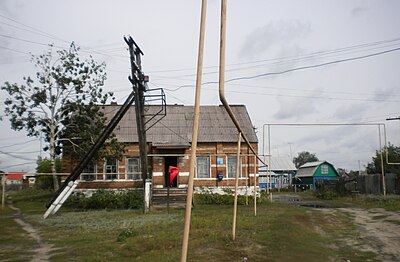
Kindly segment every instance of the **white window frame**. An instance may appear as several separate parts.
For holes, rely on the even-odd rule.
[[[324,164],[322,165],[321,166],[321,174],[325,175],[329,174],[329,169],[328,165]]]
[[[226,177],[229,178],[233,179],[236,178],[236,164],[237,156],[235,155],[228,155],[227,157],[226,164],[227,162],[226,169]],[[243,158],[239,157],[239,178],[243,177],[242,176],[242,159]],[[234,162],[234,166],[233,170],[234,172],[233,174],[229,174],[231,173],[230,170],[232,160]]]
[[[201,179],[207,179],[211,178],[211,168],[210,157],[208,156],[199,156],[197,157],[196,158],[196,178]],[[207,174],[208,172],[208,177],[199,177],[199,159],[206,159],[207,164],[206,169],[208,170]]]
[[[96,161],[91,161],[83,170],[80,176],[80,180],[85,181],[92,181],[97,180],[97,165]],[[88,167],[89,165],[93,165],[93,169],[91,170],[90,171]],[[89,179],[86,177],[90,177],[91,175],[93,178],[94,179]]]
[[[140,162],[140,158],[138,157],[128,157],[126,158],[125,167],[125,179],[128,180],[140,180],[142,179],[141,174]],[[135,169],[135,166],[137,166],[137,171],[133,170],[130,170],[131,165],[129,163],[130,160],[134,160],[137,161],[137,165],[136,165],[132,165],[133,169]]]
[[[104,176],[104,180],[118,180],[119,178],[119,174],[118,169],[119,171],[118,162],[119,162],[117,158],[106,158],[104,162],[104,167],[103,172]],[[108,160],[114,160],[116,165],[108,165]],[[111,167],[111,170],[113,166],[115,166],[115,172],[107,172]],[[111,177],[111,178],[109,177],[110,175]],[[115,179],[114,177],[115,175]]]

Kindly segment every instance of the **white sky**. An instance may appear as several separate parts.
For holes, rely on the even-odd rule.
[[[265,1],[228,1],[227,24],[226,79],[249,77],[365,56],[391,50],[387,53],[366,58],[286,73],[230,82],[225,85],[229,103],[246,105],[253,123],[258,132],[260,152],[268,152],[266,142],[264,151],[263,124],[272,123],[385,123],[388,131],[388,140],[395,145],[400,144],[400,121],[386,121],[386,117],[400,117],[400,50],[392,50],[400,47],[400,1],[355,1],[349,0],[327,1]],[[67,47],[72,40],[82,47],[82,57],[90,54],[99,62],[106,61],[108,77],[105,89],[115,91],[118,103],[122,103],[130,91],[128,52],[122,36],[131,34],[145,54],[143,58],[143,71],[150,76],[150,87],[162,87],[166,90],[168,104],[178,103],[193,106],[201,1],[150,1],[2,0],[0,4],[0,84],[6,81],[22,83],[22,76],[34,76],[35,70],[29,59],[28,53],[41,54],[48,48],[44,44]],[[305,150],[316,154],[320,160],[327,160],[337,167],[358,170],[358,160],[362,169],[379,148],[378,126],[302,127],[271,126],[271,152],[273,156],[296,156],[298,152]],[[39,139],[29,137],[23,132],[12,131],[7,118],[0,122],[0,170],[11,171],[34,171],[36,158],[40,153]],[[218,82],[217,68],[219,53],[220,1],[208,1],[204,71],[203,82]],[[219,105],[217,84],[203,85],[201,105]],[[4,111],[4,93],[1,93],[0,109]]]

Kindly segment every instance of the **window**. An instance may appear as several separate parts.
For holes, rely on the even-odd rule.
[[[321,174],[328,174],[329,173],[328,170],[328,165],[322,165],[321,168]]]
[[[209,157],[197,157],[197,178],[210,178],[210,161]]]
[[[113,158],[106,158],[104,171],[105,173],[105,178],[106,180],[110,180],[117,179],[118,178],[117,165],[117,159]]]
[[[127,158],[126,167],[126,179],[133,180],[139,180],[141,179],[140,164],[140,159],[138,158]]]
[[[96,179],[96,162],[94,161],[92,161],[88,163],[88,164],[83,170],[81,174],[80,179],[86,181],[92,181]]]
[[[237,156],[228,156],[228,172],[227,177],[230,178],[236,178],[236,172]],[[240,165],[239,172],[239,177],[241,177],[241,162],[239,159],[239,167]]]

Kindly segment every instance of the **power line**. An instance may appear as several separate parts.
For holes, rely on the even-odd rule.
[[[229,91],[229,93],[247,94],[252,95],[274,96],[289,97],[303,98],[312,99],[319,99],[336,100],[355,101],[362,101],[381,102],[385,102],[396,103],[400,102],[400,100],[390,100],[370,99],[350,98],[346,98],[348,97],[342,98],[337,97],[317,96],[310,96],[298,95],[278,94],[258,93],[258,92],[238,91]],[[208,89],[204,88],[207,90],[211,90],[213,89]]]
[[[343,59],[327,62],[319,64],[299,67],[294,68],[281,71],[277,72],[272,72],[266,73],[250,76],[246,76],[234,78],[229,79],[224,82],[227,83],[243,80],[248,80],[268,76],[285,74],[291,72],[321,67],[334,64],[352,61],[363,59],[388,53],[398,51],[400,50],[400,48],[393,48],[395,49],[391,49],[379,52],[361,56]],[[170,89],[164,88],[164,89],[172,92],[177,91],[184,87],[193,87],[196,85],[182,85],[175,89]],[[205,82],[201,85],[218,84],[218,82],[216,81],[208,81],[210,82]]]
[[[400,38],[393,38],[395,39],[384,40],[367,43],[359,44],[351,46],[343,47],[329,50],[313,52],[302,56],[290,56],[275,58],[264,59],[260,60],[237,63],[227,65],[227,67],[247,65],[263,63],[268,62],[275,62],[271,64],[278,64],[290,62],[296,62],[329,55],[341,53],[347,54],[350,51],[357,49],[375,46],[373,49],[386,47],[390,46],[386,46],[376,47],[379,45],[391,43],[400,41]],[[172,72],[186,71],[191,70],[195,70],[195,68],[185,68],[181,69],[160,70],[156,71],[149,71],[149,73]],[[267,65],[265,64],[246,67],[230,69],[227,69],[226,72],[230,71],[234,71]],[[202,68],[205,69],[218,68],[218,66],[208,66]],[[218,73],[218,71],[214,71],[212,72],[206,72],[202,75]],[[195,76],[195,74],[190,74],[188,75],[180,75],[183,76]],[[355,52],[366,51],[366,50],[359,50]],[[399,42],[394,45],[400,44]],[[391,44],[392,46],[395,44]],[[368,50],[372,49],[367,49]]]
[[[15,146],[19,145],[23,145],[37,141],[37,139],[33,139],[35,140],[24,141],[26,142],[17,143],[10,145],[4,146],[0,146],[1,149]]]
[[[23,54],[30,55],[29,53],[25,52],[10,48],[2,46],[0,46],[0,48],[11,51]]]
[[[26,29],[17,27],[0,21],[0,23],[2,23],[12,27],[15,27],[21,30],[22,30],[37,34],[50,38],[64,42],[69,42],[56,36],[48,33],[39,29],[33,27],[20,22],[16,20],[5,16],[0,14],[0,17],[4,18],[11,21],[15,23],[23,26],[33,30],[35,31],[33,31]]]
[[[26,162],[18,164],[11,165],[7,166],[3,166],[2,168],[8,168],[15,167],[19,166],[33,164],[37,162],[35,161],[31,161],[33,162]]]
[[[18,156],[18,155],[6,152],[0,151],[1,154],[7,155],[13,157],[14,159],[18,159],[31,161],[34,160],[34,159],[22,157],[23,156]]]

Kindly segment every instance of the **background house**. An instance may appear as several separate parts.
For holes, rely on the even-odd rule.
[[[286,156],[281,157],[273,156],[269,157],[264,155],[264,162],[271,167],[263,165],[260,161],[259,176],[259,180],[260,188],[266,189],[267,188],[278,189],[290,187],[292,183],[292,179],[297,170],[295,166],[290,157]],[[271,177],[271,185],[269,183]]]
[[[149,172],[152,177],[153,188],[161,188],[166,187],[169,166],[179,167],[179,173],[172,183],[172,187],[186,188],[188,183],[194,108],[193,106],[169,105],[166,108],[166,116],[157,123],[146,132],[148,146],[149,166]],[[200,113],[200,120],[197,151],[197,170],[194,181],[194,187],[210,187],[233,186],[236,170],[236,159],[238,132],[223,106],[201,106]],[[130,188],[143,186],[140,172],[139,149],[136,122],[135,109],[133,105],[128,111],[114,131],[118,141],[126,146],[126,151],[122,159],[116,159],[111,156],[106,159],[98,159],[88,166],[82,175],[78,188],[84,189],[97,188]],[[257,162],[245,143],[242,143],[240,165],[240,173],[239,186],[243,187],[252,183],[254,179],[248,179],[257,173]],[[252,146],[257,151],[257,137],[245,105],[235,105],[232,109]],[[66,153],[63,158],[63,164],[64,172],[70,172],[77,163]],[[107,119],[111,119],[120,106],[116,105],[106,105],[103,109]],[[146,113],[150,115],[161,110],[160,106],[151,106],[146,106]],[[217,179],[217,175],[222,176],[222,180]]]
[[[336,170],[332,164],[326,161],[320,161],[316,162],[312,162],[306,163],[299,167],[294,179],[294,183],[297,185],[310,188],[315,188],[315,186],[318,181],[329,180],[337,180],[339,176],[338,172]]]

